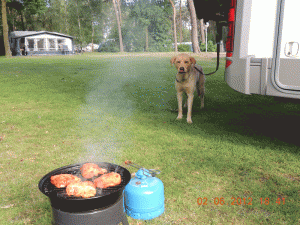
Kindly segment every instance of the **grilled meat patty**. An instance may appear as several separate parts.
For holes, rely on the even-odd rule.
[[[61,174],[57,175],[51,176],[51,183],[58,188],[64,188],[70,184],[76,182],[80,182],[81,180],[80,178],[70,174]]]
[[[106,174],[105,174],[98,178],[94,180],[94,184],[99,188],[105,188],[115,186],[120,184],[121,182],[121,175],[117,173],[113,172],[110,173]]]
[[[84,164],[81,168],[81,173],[84,178],[89,179],[95,176],[98,176],[99,174],[103,174],[107,172],[107,170],[103,168],[101,168],[97,165],[92,163],[88,163]]]
[[[89,198],[95,196],[96,194],[96,188],[93,182],[89,181],[85,181],[83,182],[79,182],[73,183],[67,186],[66,191],[69,196],[73,195],[77,197]]]

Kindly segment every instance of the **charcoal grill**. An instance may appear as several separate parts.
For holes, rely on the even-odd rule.
[[[123,195],[123,191],[125,187],[129,182],[131,178],[130,172],[125,168],[114,164],[102,162],[92,162],[105,169],[109,172],[115,172],[121,174],[121,184],[116,186],[103,189],[98,188],[95,197],[87,198],[68,196],[66,192],[66,188],[56,188],[50,181],[51,176],[61,174],[71,174],[80,177],[83,181],[88,180],[93,181],[96,177],[92,179],[86,179],[81,176],[80,169],[84,163],[70,165],[59,168],[50,172],[41,179],[39,183],[39,190],[49,198],[51,203],[54,221],[58,225],[66,224],[91,225],[111,225],[118,224],[122,221],[123,225],[128,225],[127,217],[124,212]]]

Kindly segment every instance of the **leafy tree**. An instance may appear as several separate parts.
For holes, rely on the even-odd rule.
[[[2,20],[3,32],[4,40],[5,52],[5,56],[7,57],[11,57],[11,53],[9,44],[8,35],[8,26],[7,22],[6,7],[6,0],[2,0]]]
[[[21,27],[22,29],[20,30],[24,30],[26,29],[25,26],[23,13],[24,9],[24,4],[21,3],[21,2],[14,0],[7,2],[7,6],[10,10],[9,19],[9,25],[13,24],[12,25],[13,27],[12,27],[14,30],[14,27]]]
[[[199,43],[198,38],[197,24],[197,20],[196,13],[193,0],[188,0],[188,6],[189,8],[192,28],[192,38],[193,52],[195,53],[199,53],[200,51]]]
[[[114,8],[114,9],[116,16],[118,30],[119,38],[120,52],[123,52],[124,51],[123,44],[121,26],[121,13],[119,5],[119,1],[113,0],[112,0]],[[118,3],[118,7],[117,5]]]
[[[125,27],[126,33],[124,38],[124,42],[126,46],[126,50],[135,51],[165,51],[167,46],[171,44],[170,40],[172,36],[169,32],[171,27],[171,22],[168,18],[172,11],[170,3],[166,1],[159,1],[139,0],[130,6],[130,12],[126,22]]]
[[[82,47],[89,43],[101,43],[105,39],[113,39],[112,43],[108,49],[111,49],[120,51],[120,39],[122,39],[125,51],[171,51],[173,40],[175,35],[172,31],[173,12],[172,3],[176,4],[179,0],[134,0],[130,2],[123,0],[114,0],[115,6],[114,9],[112,0],[7,0],[7,15],[8,31],[19,30],[44,30],[68,34],[74,37],[75,43]],[[184,42],[190,41],[191,37],[190,30],[185,26],[191,22],[191,14],[187,7],[182,7],[180,12],[179,7],[176,7],[176,27],[179,28],[181,23],[183,24],[182,29],[177,29],[177,35]],[[210,26],[208,32],[208,40],[213,39],[214,27]],[[119,19],[119,27],[116,20]]]
[[[43,16],[47,9],[45,0],[7,0],[7,4],[8,12],[7,17],[9,29],[9,31],[18,30],[35,30],[39,29],[43,27],[42,20]]]
[[[190,42],[191,38],[191,33],[187,26],[190,25],[191,20],[190,19],[190,14],[186,3],[185,7],[181,7],[181,14],[180,11],[180,7],[179,10],[179,19],[177,16],[176,21],[176,26],[180,28],[178,29],[177,33],[177,37],[178,35],[180,38],[179,42]],[[182,23],[183,27],[181,29],[180,27]],[[182,33],[181,31],[182,29]],[[181,35],[182,37],[180,37]]]
[[[43,19],[43,26],[45,30],[50,31],[68,34],[70,34],[70,16],[69,12],[70,2],[69,0],[48,0],[47,5],[47,10],[44,14]]]
[[[177,45],[177,39],[176,24],[176,9],[174,3],[173,4],[172,0],[169,0],[173,8],[173,24],[174,36],[174,40],[175,52],[179,51],[178,50]],[[180,10],[180,18],[181,16],[181,9]],[[179,6],[181,7],[181,5]]]
[[[82,47],[86,45],[91,42],[99,43],[99,29],[96,28],[101,24],[99,15],[102,9],[102,1],[98,0],[69,0],[69,4],[68,11],[69,13],[70,35],[75,36],[75,42]]]

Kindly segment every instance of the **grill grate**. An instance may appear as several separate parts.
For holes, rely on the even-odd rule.
[[[49,173],[42,178],[40,184],[40,189],[45,195],[49,196],[53,196],[64,199],[69,200],[81,200],[86,198],[72,196],[68,196],[66,192],[66,188],[58,188],[53,185],[50,180],[51,176],[61,174],[70,174],[74,175],[78,177],[83,181],[93,181],[97,178],[102,176],[102,175],[89,179],[84,178],[82,177],[80,169],[84,163],[80,164],[78,164],[64,167],[60,168]],[[119,173],[121,176],[121,184],[118,185],[113,187],[109,187],[104,189],[96,188],[97,191],[95,196],[88,199],[90,199],[97,198],[112,194],[113,193],[118,191],[128,183],[127,179],[125,179],[126,173],[125,169],[122,167],[117,165],[106,163],[96,163],[99,167],[104,168],[109,172],[106,173],[114,172]]]

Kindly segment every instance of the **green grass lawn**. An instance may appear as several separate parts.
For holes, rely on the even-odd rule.
[[[150,221],[139,221],[128,217],[130,224],[300,224],[300,185],[299,148],[300,140],[294,128],[299,124],[299,104],[275,101],[272,96],[246,95],[233,91],[224,80],[224,59],[222,59],[219,71],[206,79],[205,109],[200,111],[200,98],[195,98],[193,108],[193,124],[187,124],[185,111],[183,120],[176,122],[177,113],[173,110],[177,108],[176,92],[174,86],[176,70],[170,66],[170,59],[174,54],[156,54],[152,57],[148,54],[95,54],[73,56],[29,57],[0,58],[0,194],[0,224],[51,224],[52,214],[49,199],[38,190],[38,182],[47,173],[62,166],[87,161],[104,161],[123,165],[124,160],[130,160],[137,164],[163,171],[158,177],[163,181],[165,189],[165,211],[163,215]],[[215,70],[216,59],[205,59],[195,56],[196,60],[203,66],[206,73]],[[130,172],[137,172],[130,167]]]

